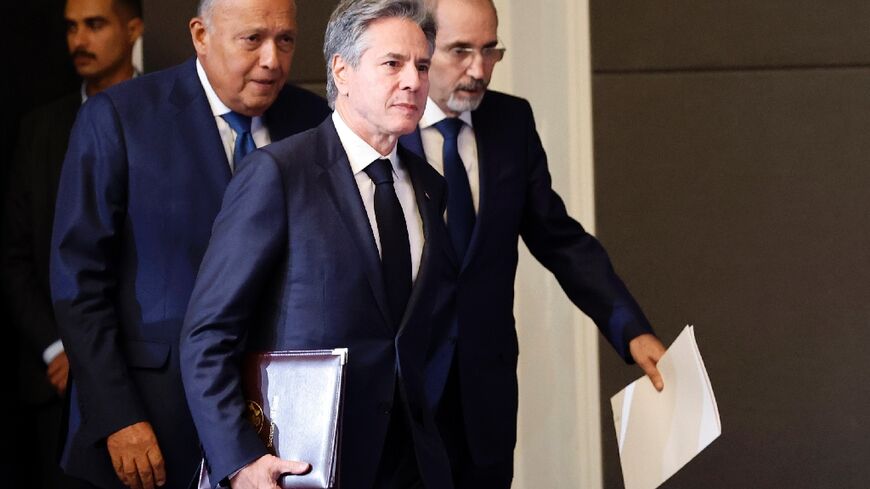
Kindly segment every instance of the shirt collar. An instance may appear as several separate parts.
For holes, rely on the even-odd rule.
[[[427,104],[420,122],[418,126],[422,129],[427,128],[449,117],[441,109],[431,98],[427,98]],[[473,127],[471,114],[470,111],[464,111],[457,117],[470,127]]]
[[[398,162],[397,153],[397,145],[394,146],[391,152],[387,155],[382,155],[355,133],[350,128],[341,117],[336,109],[331,116],[342,145],[348,157],[353,174],[357,174],[362,171],[370,164],[377,159],[388,158],[393,166],[393,171],[395,174]]]
[[[212,87],[202,66],[198,58],[196,61],[196,69],[201,84],[205,92],[211,109],[214,116],[218,117],[232,111],[226,106],[220,99]]]
[[[84,104],[88,99],[89,98],[86,91],[86,81],[83,81],[81,85],[80,91],[81,97],[81,103]],[[141,74],[139,70],[134,68],[134,71],[133,78],[135,78],[141,75]]]

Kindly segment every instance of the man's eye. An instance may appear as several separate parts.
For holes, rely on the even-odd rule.
[[[86,24],[88,28],[95,31],[101,29],[106,25],[106,21],[99,19],[95,19],[97,20],[90,20],[86,21]]]
[[[392,68],[396,68],[400,66],[399,62],[395,60],[385,61],[384,65]]]
[[[291,46],[295,45],[295,41],[296,41],[295,37],[291,36],[287,35],[289,36],[281,36],[278,40],[279,44],[286,46]]]
[[[424,73],[428,73],[430,68],[431,67],[427,64],[419,64],[417,68],[419,72]]]

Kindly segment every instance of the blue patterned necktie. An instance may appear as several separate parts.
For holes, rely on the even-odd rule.
[[[221,116],[230,126],[236,134],[236,138],[233,155],[233,163],[234,173],[240,171],[240,164],[246,155],[255,150],[256,146],[251,132],[252,118],[232,111]]]
[[[443,156],[444,176],[447,182],[447,225],[451,240],[460,262],[464,260],[473,230],[476,218],[467,172],[458,152],[458,136],[463,124],[459,118],[447,118],[433,125],[444,137],[443,150]]]
[[[391,162],[387,159],[377,159],[363,170],[375,184],[374,207],[381,249],[381,263],[386,291],[391,312],[396,328],[400,325],[411,291],[411,264],[410,247],[407,227],[403,211],[395,190]]]

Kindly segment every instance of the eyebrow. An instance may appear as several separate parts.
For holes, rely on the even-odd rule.
[[[471,48],[476,47],[472,43],[461,41],[457,41],[452,43],[448,43],[448,44],[444,46],[448,49],[457,48]],[[482,46],[483,48],[494,47],[498,44],[498,39],[490,41]]]
[[[90,16],[80,20],[81,23],[92,23],[98,21],[108,22],[108,18],[104,16]],[[65,17],[64,21],[68,24],[74,24],[80,22],[75,19],[72,19],[68,17]]]
[[[407,62],[410,58],[410,56],[392,52],[388,52],[381,57],[384,59],[392,59],[399,60]],[[420,58],[416,61],[419,63],[431,64],[431,59],[428,57]]]

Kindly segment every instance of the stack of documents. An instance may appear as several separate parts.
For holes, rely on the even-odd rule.
[[[721,424],[714,394],[696,343],[692,326],[687,326],[662,357],[657,366],[663,377],[664,387],[663,392],[657,392],[648,377],[642,377],[612,397],[611,401],[623,475],[626,489],[654,489],[674,474],[721,434]]]

